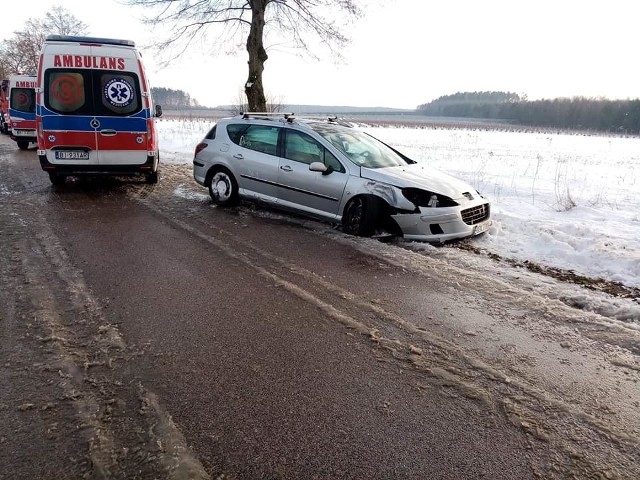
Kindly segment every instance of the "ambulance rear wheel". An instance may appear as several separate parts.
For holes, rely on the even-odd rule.
[[[57,186],[62,185],[65,183],[66,177],[57,173],[53,172],[49,172],[49,178],[52,185]]]
[[[17,141],[17,145],[19,149],[23,150],[27,150],[29,146],[29,142],[27,141]]]
[[[146,183],[149,184],[157,184],[158,180],[158,172],[156,169],[156,171],[151,173],[146,176]]]

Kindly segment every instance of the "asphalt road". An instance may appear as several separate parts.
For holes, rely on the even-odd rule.
[[[160,182],[152,187],[136,179],[85,179],[52,188],[33,151],[19,151],[5,135],[0,138],[0,479],[76,478],[273,479],[424,479],[640,478],[640,331],[543,299],[533,288],[504,283],[481,269],[469,272],[438,257],[370,239],[348,238],[335,227],[248,205],[231,210],[214,207],[192,179],[189,165],[163,165]]]

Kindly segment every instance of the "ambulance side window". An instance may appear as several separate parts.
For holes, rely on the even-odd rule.
[[[90,72],[78,70],[74,71],[62,70],[48,70],[45,74],[45,106],[55,112],[65,114],[90,114],[91,106],[86,100],[90,93],[87,89],[90,88]]]
[[[101,100],[96,102],[96,113],[102,115],[124,116],[140,111],[142,107],[138,76],[130,72],[115,72],[111,71],[99,72],[94,73],[97,81],[95,86],[97,95]]]

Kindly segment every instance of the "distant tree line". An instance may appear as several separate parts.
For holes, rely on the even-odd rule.
[[[512,92],[461,92],[441,97],[429,103],[417,106],[417,110],[424,115],[505,120],[514,123],[530,126],[603,131],[636,134],[640,133],[640,99],[630,100],[612,100],[580,97],[530,101]]]
[[[161,87],[152,87],[152,93],[155,103],[161,105],[165,109],[184,109],[195,108],[200,106],[197,100],[193,98],[185,91]]]

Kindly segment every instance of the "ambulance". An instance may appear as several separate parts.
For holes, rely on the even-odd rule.
[[[161,107],[153,104],[150,87],[144,69],[140,52],[136,48],[135,43],[129,40],[89,37],[49,35],[44,42],[39,60],[36,116],[38,155],[42,169],[48,173],[52,184],[56,185],[64,182],[67,176],[94,175],[142,175],[148,183],[157,183],[159,156],[155,119],[163,114]]]
[[[36,142],[36,124],[35,120],[36,112],[36,77],[32,75],[11,75],[9,78],[9,86],[8,125],[10,137],[17,142],[18,147],[23,150],[28,149],[30,143]]]
[[[9,79],[4,79],[0,81],[0,133],[7,134],[9,133],[8,122],[8,101]]]

